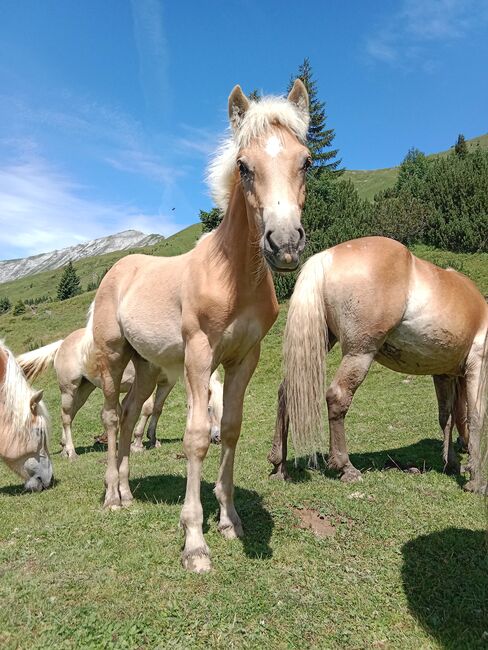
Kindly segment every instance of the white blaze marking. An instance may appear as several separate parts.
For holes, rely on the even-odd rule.
[[[283,148],[281,143],[277,136],[273,135],[267,141],[265,146],[265,150],[267,154],[273,158],[277,156]]]

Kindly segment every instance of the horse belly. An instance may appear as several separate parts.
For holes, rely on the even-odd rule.
[[[166,319],[154,328],[150,324],[128,319],[124,322],[124,334],[130,344],[142,358],[163,370],[168,378],[176,378],[182,374],[184,362],[184,347],[181,329],[181,318],[171,319]]]
[[[449,374],[459,374],[468,351],[469,347],[466,341],[455,336],[438,324],[427,324],[417,321],[413,323],[402,323],[390,333],[375,358],[381,364],[393,370],[404,373],[420,375]]]

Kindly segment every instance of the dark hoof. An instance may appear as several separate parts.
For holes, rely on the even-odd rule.
[[[292,480],[290,476],[287,472],[286,468],[277,466],[273,469],[269,475],[269,478],[275,480],[287,481],[291,481]]]

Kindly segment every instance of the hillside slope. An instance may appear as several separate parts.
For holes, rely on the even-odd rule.
[[[181,254],[190,249],[196,242],[201,234],[201,224],[195,224],[171,236],[145,248],[131,248],[93,256],[80,260],[74,264],[84,289],[90,281],[96,281],[97,277],[118,260],[126,255],[133,253],[141,253],[153,255],[170,256]],[[61,269],[46,271],[0,284],[0,297],[8,297],[12,303],[21,300],[35,299],[43,296],[54,299],[56,298],[57,287],[63,270]]]
[[[394,185],[398,175],[398,167],[370,170],[346,170],[341,177],[342,179],[349,180],[354,184],[360,196],[371,201],[378,192]],[[472,150],[479,146],[482,148],[488,148],[488,134],[486,134],[467,141],[468,147]],[[429,155],[428,158],[434,158],[440,156],[446,156],[452,149]]]

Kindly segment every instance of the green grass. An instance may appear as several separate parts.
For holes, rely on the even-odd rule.
[[[485,517],[480,497],[462,491],[462,480],[442,474],[441,449],[432,382],[428,377],[405,377],[375,365],[357,393],[346,422],[352,461],[365,472],[362,484],[344,485],[325,469],[310,471],[303,460],[288,466],[294,482],[285,485],[268,479],[267,455],[273,431],[277,388],[280,380],[281,344],[286,310],[283,306],[278,321],[264,342],[262,357],[247,393],[243,428],[236,459],[236,504],[244,523],[245,539],[228,542],[217,533],[217,502],[211,490],[217,474],[219,449],[212,445],[205,463],[202,488],[206,538],[212,551],[214,570],[207,576],[184,573],[179,561],[182,539],[177,523],[184,495],[185,465],[180,456],[186,407],[181,385],[174,390],[163,413],[158,432],[162,448],[131,457],[131,485],[136,501],[131,509],[113,513],[102,511],[105,452],[92,448],[93,435],[100,433],[101,391],[96,391],[74,422],[74,440],[81,458],[72,464],[60,457],[59,393],[52,372],[36,383],[44,390],[53,419],[51,447],[57,483],[53,489],[37,495],[23,494],[15,476],[0,465],[0,647],[5,648],[338,648],[482,648],[488,644],[488,563],[485,542]],[[35,340],[47,342],[83,325],[92,293],[64,302],[41,307],[35,315],[0,318],[6,342],[18,353]],[[293,508],[312,508],[329,517],[336,530],[333,536],[321,539],[301,528]],[[487,257],[446,255],[479,274],[480,286],[488,287]],[[412,463],[426,472],[415,475],[385,468],[392,460],[400,466]],[[336,350],[329,356],[329,378],[340,359]],[[423,256],[442,254],[424,249]]]
[[[378,192],[393,186],[395,184],[398,174],[398,167],[372,170],[346,170],[341,178],[351,181],[355,186],[360,196],[363,198],[371,201]],[[488,148],[488,134],[486,134],[466,141],[471,151],[477,147]],[[451,149],[445,151],[429,155],[428,158],[433,158],[439,156],[447,156]]]

